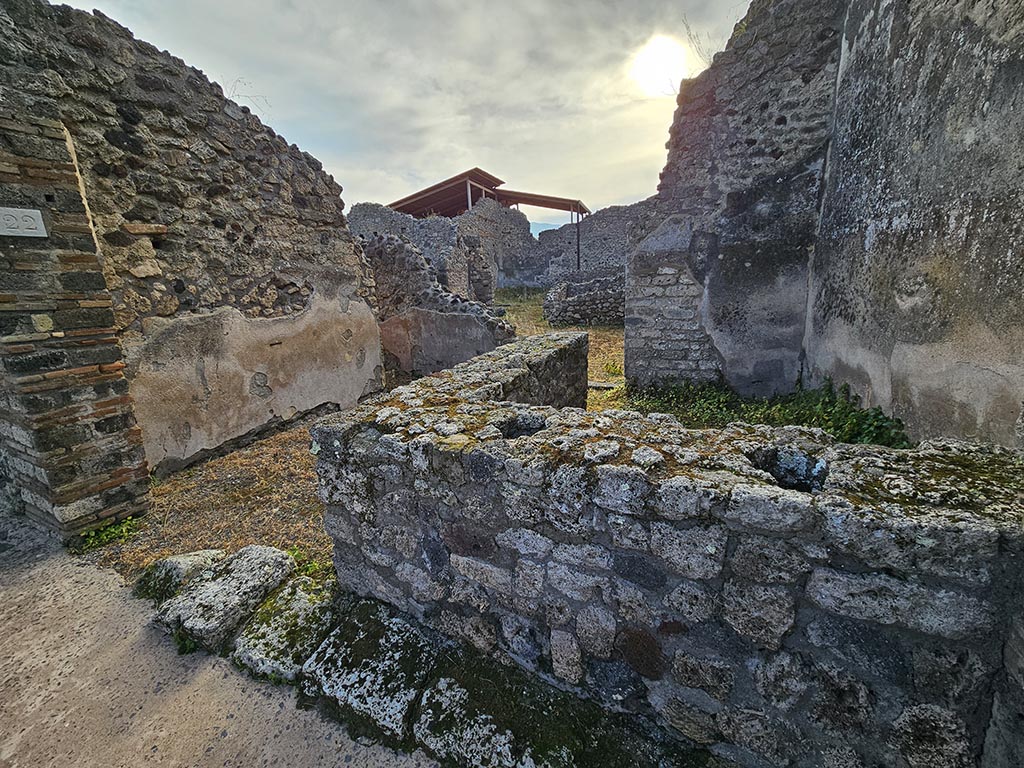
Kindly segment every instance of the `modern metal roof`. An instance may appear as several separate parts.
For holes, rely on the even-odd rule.
[[[465,212],[482,197],[490,197],[507,206],[522,204],[574,212],[578,214],[590,214],[589,208],[579,200],[554,196],[499,189],[505,182],[501,179],[479,168],[473,168],[391,203],[389,207],[419,218],[434,215],[453,217]]]

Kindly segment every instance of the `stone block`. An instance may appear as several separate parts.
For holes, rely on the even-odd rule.
[[[819,568],[814,571],[807,587],[807,596],[820,607],[837,614],[888,625],[897,625],[935,636],[958,639],[981,635],[991,629],[994,621],[993,606],[986,601],[952,590],[938,589],[880,574],[848,574],[829,569]]]
[[[243,627],[236,639],[231,659],[257,676],[296,683],[304,664],[318,648],[330,630],[334,618],[333,603],[336,592],[336,584],[321,585],[304,575],[289,580],[265,601]]]
[[[795,618],[795,601],[791,592],[784,588],[730,581],[722,588],[723,618],[736,632],[760,646],[778,650],[784,637],[793,626]]]
[[[587,653],[602,659],[608,658],[612,654],[616,633],[617,623],[615,615],[601,605],[591,604],[586,606],[577,614],[575,623],[577,636],[581,647]]]
[[[741,484],[734,487],[728,504],[720,516],[731,525],[742,529],[763,531],[781,534],[791,534],[807,530],[815,524],[815,512],[811,505],[811,497],[807,494],[771,486]]]
[[[251,545],[243,548],[214,567],[207,578],[193,579],[176,595],[163,603],[158,613],[158,620],[168,631],[184,637],[213,652],[230,650],[235,632],[245,620],[249,618],[266,597],[282,583],[294,570],[295,564],[291,556],[284,552],[270,547]]]
[[[324,697],[334,705],[367,721],[392,738],[403,740],[409,735],[411,709],[423,689],[436,657],[435,648],[418,629],[380,604],[364,601],[355,605],[348,614],[303,666],[303,689],[307,695]]]
[[[135,586],[135,591],[137,595],[160,603],[177,594],[184,585],[193,578],[209,570],[226,555],[222,550],[211,549],[198,551],[164,558],[150,565],[141,576]]]
[[[909,707],[894,721],[891,743],[898,753],[903,763],[909,768],[969,768],[975,764],[964,722],[947,710],[934,705],[923,704]]]
[[[688,579],[712,579],[720,574],[725,557],[727,536],[726,530],[721,526],[695,527],[680,530],[668,524],[655,522],[651,526],[651,551],[667,562],[673,571]]]
[[[730,560],[730,566],[733,574],[747,580],[762,583],[775,583],[792,584],[811,571],[811,564],[807,557],[795,547],[783,540],[753,535],[742,536]]]
[[[582,656],[579,643],[574,635],[568,631],[553,629],[550,635],[550,642],[552,665],[552,669],[555,675],[564,681],[574,684],[579,683],[583,677]]]
[[[677,650],[673,658],[672,665],[672,676],[675,681],[684,686],[703,690],[713,698],[722,701],[727,700],[732,690],[734,682],[734,673],[732,664],[722,660],[697,657],[689,654],[682,650]]]

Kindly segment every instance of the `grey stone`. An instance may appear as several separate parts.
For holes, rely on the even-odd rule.
[[[639,468],[619,465],[602,464],[597,467],[598,479],[596,492],[593,498],[594,503],[615,513],[637,515],[641,514],[644,502],[650,486],[646,473]]]
[[[602,659],[608,658],[613,650],[617,624],[615,615],[600,605],[592,604],[584,607],[576,617],[576,631],[580,645],[585,652]]]
[[[815,569],[807,588],[808,597],[822,608],[839,614],[889,625],[898,625],[930,634],[954,639],[975,636],[990,629],[993,623],[992,606],[984,601],[950,590],[936,589],[879,574],[865,575],[845,574],[831,569]]]
[[[574,635],[568,631],[552,629],[550,637],[552,668],[555,675],[568,683],[579,683],[583,676],[582,657],[579,643]]]
[[[907,708],[893,723],[892,743],[908,768],[968,768],[974,764],[971,748],[966,733],[965,724],[951,712],[935,705],[923,704]]]
[[[690,579],[712,579],[719,575],[725,558],[727,534],[723,526],[695,527],[681,530],[664,523],[651,523],[651,551],[666,561],[679,574]]]
[[[759,693],[772,705],[784,710],[793,709],[810,686],[811,674],[799,657],[785,652],[781,652],[767,659],[757,661],[753,667],[753,674],[756,687]]]
[[[290,580],[267,599],[243,627],[236,640],[232,659],[255,675],[290,682],[296,681],[306,660],[316,651],[330,630],[334,615],[332,603],[336,592],[334,584],[322,585],[303,575]]]
[[[759,645],[771,649],[778,649],[784,637],[793,626],[795,618],[795,602],[792,594],[784,588],[730,581],[723,587],[723,618],[736,632]]]
[[[335,705],[365,718],[394,738],[403,739],[409,734],[409,714],[422,689],[434,662],[436,652],[420,631],[379,604],[363,601],[355,606],[303,666],[303,689],[309,695],[326,697]]]
[[[518,756],[514,737],[511,732],[496,726],[492,717],[473,706],[468,691],[451,678],[443,677],[424,691],[417,718],[412,729],[416,739],[440,759],[459,765],[490,766],[494,768],[512,768],[533,764],[527,753],[521,760]]]
[[[209,574],[209,578],[195,579],[188,583],[182,591],[162,604],[157,619],[168,631],[184,635],[205,648],[215,652],[229,650],[235,631],[254,612],[261,602],[289,576],[295,567],[293,558],[282,550],[256,545],[243,548],[216,566]]]
[[[732,690],[734,682],[734,674],[731,664],[721,660],[695,657],[679,649],[673,657],[672,668],[673,678],[683,686],[700,689],[706,692],[712,697],[721,701],[727,700]]]
[[[766,531],[774,533],[795,533],[813,527],[815,516],[810,497],[803,493],[770,486],[741,484],[733,487],[729,502],[722,514],[724,520],[740,528]]]
[[[159,603],[176,594],[188,581],[207,570],[224,557],[224,550],[200,550],[193,552],[164,558],[150,565],[136,583],[135,590],[139,596],[151,599]]]
[[[747,580],[762,583],[779,583],[790,584],[795,582],[804,575],[810,572],[811,566],[806,557],[790,544],[782,540],[759,536],[749,535],[741,538],[729,561],[733,574]]]
[[[666,607],[676,612],[684,621],[697,623],[709,620],[716,617],[719,611],[719,602],[717,596],[702,586],[691,582],[684,581],[671,592],[665,599]]]

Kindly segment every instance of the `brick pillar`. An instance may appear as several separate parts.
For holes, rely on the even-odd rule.
[[[114,323],[111,295],[106,283],[69,135],[60,122],[0,112],[0,208],[17,209],[0,212],[0,485],[0,500],[67,537],[110,520],[143,513],[148,507],[148,471]]]

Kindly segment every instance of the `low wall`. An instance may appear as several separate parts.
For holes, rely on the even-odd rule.
[[[926,444],[912,451],[835,444],[817,430],[736,425],[724,430],[689,431],[668,415],[549,407],[584,404],[586,337],[560,334],[529,338],[320,422],[313,431],[320,490],[340,581],[350,590],[380,598],[448,633],[618,709],[655,713],[665,727],[745,766],[1009,766],[1024,746],[1019,726],[1020,642],[1005,642],[1019,628],[1024,477],[1024,458],[1008,450],[955,443]]]
[[[625,305],[624,276],[619,270],[605,270],[600,272],[580,273],[570,273],[547,292],[543,304],[544,317],[552,326],[569,325],[601,325],[622,326],[624,321]]]

